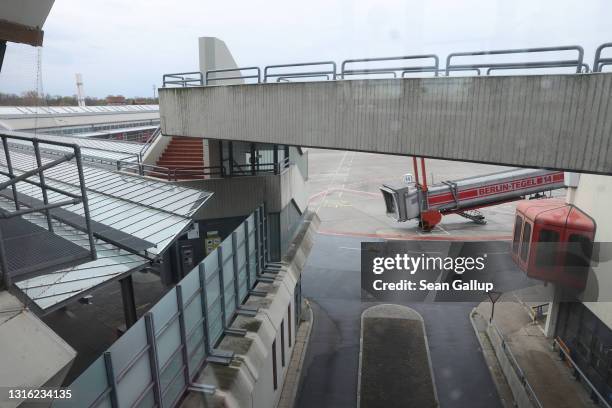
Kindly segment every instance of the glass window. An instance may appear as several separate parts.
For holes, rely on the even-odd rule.
[[[590,266],[592,256],[593,244],[589,237],[579,234],[571,234],[568,239],[566,249],[565,260],[566,270],[571,273],[579,275],[583,275],[587,273]]]
[[[527,222],[525,222],[523,226],[523,230],[521,246],[521,253],[520,255],[522,260],[525,262],[527,261],[527,256],[529,252],[529,247],[531,235],[531,226],[532,225]]]
[[[556,231],[548,229],[542,229],[539,234],[536,250],[536,265],[540,267],[550,267],[556,265],[556,258],[558,251],[558,245],[560,234]]]
[[[514,253],[518,255],[518,251],[520,240],[521,232],[521,228],[523,220],[521,216],[517,215],[515,221],[514,231],[513,244],[512,248]]]

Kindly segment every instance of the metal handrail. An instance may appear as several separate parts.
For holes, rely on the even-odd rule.
[[[612,48],[612,42],[608,42],[601,45],[596,49],[595,57],[593,65],[593,72],[602,72],[601,69],[605,66],[612,65],[612,57],[601,58],[601,54],[604,49],[608,48]]]
[[[481,76],[481,70],[478,68],[452,68],[448,70],[449,72],[460,71],[475,71],[477,75],[477,76]],[[444,69],[439,69],[438,71],[439,75],[441,73],[443,74],[447,72],[447,68],[442,68]]]
[[[500,66],[498,67],[489,67],[486,72],[486,75],[489,76],[492,71],[499,70],[525,69],[521,66],[507,66],[509,67]],[[580,64],[580,73],[587,73],[591,72],[589,65],[584,62]],[[543,66],[537,68],[555,68],[560,66],[554,64],[549,66]]]
[[[140,151],[138,155],[139,157],[139,161],[143,160],[144,155],[150,147],[157,139],[161,134],[161,126],[159,126],[149,137],[145,142]]]
[[[464,52],[452,53],[447,56],[446,63],[446,73],[447,77],[451,69],[462,68],[496,68],[525,69],[540,68],[561,67],[576,67],[576,72],[580,73],[582,67],[584,52],[583,47],[576,45],[569,46],[543,47],[535,48],[496,50],[486,51]],[[553,51],[577,51],[578,55],[576,60],[539,61],[533,62],[505,63],[488,63],[466,64],[451,64],[452,59],[458,57],[496,55],[518,54],[529,53],[551,52]]]
[[[439,59],[437,55],[433,54],[424,54],[422,55],[417,55],[394,57],[363,58],[359,59],[349,59],[342,62],[340,76],[344,79],[345,75],[367,75],[373,73],[384,73],[400,71],[405,72],[433,72],[437,77],[439,68]],[[402,61],[415,60],[418,59],[433,59],[433,65],[413,66],[376,68],[364,69],[346,69],[347,64],[375,62]]]
[[[167,85],[179,85],[183,87],[192,86],[203,86],[203,76],[201,72],[197,71],[192,72],[175,73],[167,74],[163,74],[163,85],[164,89]],[[170,78],[174,80],[168,80],[165,78]],[[189,77],[195,75],[195,78]],[[195,85],[191,84],[195,83]]]
[[[437,76],[443,73],[447,76],[454,71],[474,71],[477,75],[481,75],[480,68],[486,68],[489,75],[493,70],[534,69],[565,67],[576,67],[576,73],[590,73],[589,65],[583,62],[584,50],[581,46],[576,45],[562,46],[516,49],[466,52],[450,53],[446,59],[446,67],[441,69],[439,65],[439,58],[434,54],[428,54],[408,56],[352,59],[345,60],[341,64],[340,71],[336,72],[336,63],[331,61],[285,64],[265,66],[263,70],[263,83],[268,82],[268,78],[276,78],[276,82],[289,82],[288,78],[308,78],[341,79],[353,75],[388,74],[393,72],[396,79],[397,72],[401,72],[401,78],[405,78],[408,73],[430,72]],[[452,64],[452,58],[476,56],[542,53],[556,51],[577,51],[577,59],[497,63]],[[244,68],[231,68],[206,71],[206,82],[220,80],[257,78],[257,83],[261,83],[260,68],[256,67],[248,67]],[[398,67],[390,67],[355,69],[347,69],[347,64],[387,61],[396,61],[422,59],[433,59],[433,65]],[[602,67],[612,65],[612,57],[601,58],[601,54],[604,49],[612,48],[612,42],[600,45],[597,49],[592,72],[601,72]],[[273,73],[269,72],[275,69],[286,68],[316,66],[327,65],[331,66],[330,70],[320,71],[286,72]],[[258,75],[233,76],[217,78],[209,78],[209,73],[239,71],[243,70],[257,70]],[[186,80],[180,75],[195,74],[193,73],[184,73],[180,74],[164,74],[164,85],[177,83],[187,87]],[[165,81],[166,77],[180,79],[177,81]]]
[[[397,72],[393,71],[380,71],[378,72],[372,72],[368,73],[360,72],[346,72],[342,75],[342,79],[347,79],[344,77],[348,76],[357,75],[377,75],[377,74],[381,75],[385,74],[389,74],[393,75],[393,78],[397,78]]]
[[[611,408],[611,407],[607,400],[601,395],[583,372],[574,361],[566,350],[561,345],[558,339],[556,337],[553,341],[553,345],[557,347],[563,354],[565,359],[570,363],[572,367],[575,371],[589,387],[591,389],[592,395],[596,396],[598,400],[597,403],[602,402],[606,408]]]
[[[292,82],[288,79],[295,78],[325,78],[325,80],[329,80],[329,74],[310,74],[306,75],[298,75],[278,77],[276,81],[277,82]]]
[[[533,388],[527,379],[524,373],[514,355],[509,347],[507,347],[507,343],[505,338],[498,327],[496,326],[494,322],[491,322],[490,325],[494,329],[501,340],[501,345],[512,366],[520,381],[524,387],[529,397],[536,406],[538,408],[544,408],[534,391]]]
[[[261,83],[261,71],[259,67],[243,67],[239,68],[231,68],[221,69],[209,70],[205,72],[205,85],[209,85],[209,82],[216,81],[230,80],[243,79],[257,79],[257,83]],[[237,72],[240,74],[237,76],[222,76],[220,77],[216,75],[212,79],[209,74],[227,73],[229,72]],[[240,75],[241,71],[252,71],[256,71],[256,74],[248,75]]]
[[[43,213],[47,219],[49,232],[53,232],[52,216],[49,210],[67,205],[81,204],[83,208],[83,215],[85,219],[85,226],[84,231],[88,236],[91,260],[97,259],[97,255],[95,245],[82,163],[80,145],[15,135],[0,134],[5,157],[7,172],[0,171],[0,173],[10,180],[0,183],[0,191],[11,186],[15,208],[14,212],[4,213],[2,218],[10,218],[36,212]],[[71,160],[75,160],[80,186],[80,195],[74,194],[46,184],[44,171]],[[18,175],[14,174],[9,146],[9,139],[24,141],[32,143],[36,162],[36,168],[22,172]],[[19,181],[37,186],[41,189],[43,200],[43,205],[21,209],[17,188]],[[72,149],[72,153],[63,154],[58,158],[45,164],[42,163],[40,148],[40,143],[44,144],[60,146]],[[9,276],[4,247],[0,231],[0,272],[2,272],[2,281],[7,288],[11,285],[11,277]],[[72,199],[50,203],[48,199],[47,189]],[[29,179],[33,176],[38,176],[39,183]]]
[[[331,75],[334,80],[336,79],[336,63],[332,61],[322,61],[318,62],[311,62],[301,63],[285,64],[265,66],[264,70],[263,83],[267,82],[268,78],[275,78],[279,77],[288,78],[292,78],[310,76],[314,76]],[[270,70],[282,68],[304,67],[313,66],[326,66],[331,64],[331,70],[314,71],[294,72],[269,73]]]
[[[168,181],[179,181],[181,175],[200,176],[209,176],[216,175],[225,176],[224,166],[189,166],[172,168],[150,164],[138,163],[129,161],[117,160],[116,165],[117,171],[125,171],[144,176],[150,175],[154,177],[165,179]]]

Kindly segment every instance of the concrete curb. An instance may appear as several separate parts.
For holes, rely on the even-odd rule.
[[[485,332],[481,334],[487,337],[483,339],[474,319],[474,315],[478,313],[474,307],[469,315],[470,322],[474,330],[475,335],[479,343],[484,358],[498,393],[501,402],[504,408],[512,408],[516,407],[513,394],[506,380],[501,367],[493,349],[493,346],[489,343],[488,345],[484,342],[491,342]],[[505,379],[500,380],[494,370],[495,368]]]
[[[357,402],[356,407],[361,408],[361,381],[362,365],[364,325],[363,324],[365,314],[375,308],[383,306],[394,306],[403,308],[408,310],[417,316],[422,326],[424,340],[430,374],[436,407],[440,407],[435,378],[428,341],[426,327],[423,319],[420,313],[409,307],[401,305],[391,304],[380,304],[369,307],[362,311],[360,318],[360,340],[358,372],[357,393]]]

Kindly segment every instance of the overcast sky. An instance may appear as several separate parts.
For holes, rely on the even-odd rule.
[[[449,52],[474,50],[579,44],[585,48],[585,61],[591,65],[595,48],[601,43],[612,41],[612,0],[387,0],[337,1],[331,0],[285,1],[121,0],[56,0],[44,27],[45,35],[42,57],[43,88],[45,93],[67,95],[75,94],[75,72],[83,73],[85,95],[101,97],[111,94],[130,96],[152,96],[154,84],[159,86],[163,73],[197,70],[198,66],[197,37],[215,36],[225,41],[240,66],[323,60],[341,61],[348,58],[435,53],[443,59]],[[17,93],[35,88],[37,71],[36,48],[9,43],[0,79],[0,91]]]

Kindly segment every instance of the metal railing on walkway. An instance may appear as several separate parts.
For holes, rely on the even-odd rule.
[[[139,161],[142,162],[144,157],[144,156],[148,150],[155,142],[161,135],[161,126],[160,126],[156,128],[156,129],[144,142],[144,143],[139,153]]]
[[[533,388],[527,379],[525,374],[518,363],[518,362],[512,351],[508,345],[505,338],[502,333],[493,321],[488,325],[493,328],[501,343],[501,347],[511,366],[517,376],[519,380],[526,392],[529,399],[533,404],[537,408],[544,408],[534,391]]]
[[[89,242],[89,251],[91,259],[96,259],[96,251],[84,177],[80,147],[75,144],[43,140],[14,135],[0,134],[4,159],[0,164],[0,173],[7,181],[0,182],[0,193],[9,188],[11,193],[2,196],[10,197],[15,208],[13,212],[0,211],[0,219],[4,220],[22,216],[33,213],[40,213],[46,217],[48,232],[53,233],[54,229],[51,210],[61,207],[81,204],[83,208],[84,226],[82,230],[87,234]],[[44,172],[66,162],[74,161],[77,167],[80,195],[46,184]],[[13,166],[9,144],[9,140],[17,140],[23,142],[31,143],[36,165],[32,170],[16,172]],[[8,255],[5,250],[5,245],[0,228],[0,281],[8,288],[12,282],[8,264]],[[33,186],[39,188],[43,199],[41,204],[32,204],[24,202],[23,196],[19,191],[19,183],[30,185],[30,191]],[[43,144],[65,147],[73,150],[58,155],[59,157],[43,164],[40,145]],[[65,197],[60,200],[49,200],[49,192]],[[38,182],[32,179],[37,176]],[[30,250],[37,251],[36,247]],[[35,263],[32,267],[36,267]]]
[[[208,362],[229,363],[234,354],[217,348],[224,334],[243,335],[247,332],[229,327],[236,315],[254,316],[258,310],[242,306],[248,296],[263,294],[252,290],[266,269],[268,257],[267,220],[264,207],[260,206],[213,251],[158,302],[70,385],[73,397],[69,400],[57,400],[51,405],[55,408],[82,408],[109,407],[113,408],[148,407],[168,408],[176,406],[185,392],[191,389],[201,392],[215,392],[215,387],[195,382],[203,366]]]
[[[163,87],[170,85],[185,87],[190,86],[203,86],[203,74],[198,71],[192,71],[194,72],[189,72],[166,74],[163,75]]]
[[[265,66],[263,70],[256,66],[217,69],[204,72],[204,81],[195,78],[189,78],[188,73],[164,74],[164,86],[193,86],[214,85],[225,80],[252,79],[254,83],[281,82],[304,79],[321,79],[326,80],[347,79],[375,75],[390,75],[394,78],[406,78],[409,74],[430,73],[437,77],[441,74],[448,76],[453,72],[471,72],[481,76],[483,72],[487,75],[499,70],[538,70],[548,68],[574,68],[576,74],[591,72],[591,68],[584,61],[584,49],[578,45],[561,46],[464,52],[451,53],[446,58],[446,67],[441,68],[439,63],[440,59],[436,54],[429,54],[371,58],[349,59],[343,61],[338,71],[335,61],[324,61],[282,64]],[[597,48],[592,72],[600,72],[604,66],[612,66],[612,57],[601,57],[604,51],[612,48],[612,43],[606,43]],[[479,61],[468,63],[456,63],[459,58],[489,57],[499,56],[518,56],[519,58],[504,62]],[[542,54],[553,57],[536,60],[526,59],[520,60],[521,56]],[[241,71],[257,73],[241,75]],[[576,53],[571,57],[566,57],[570,53]]]
[[[611,408],[610,404],[609,404],[607,399],[602,396],[601,394],[592,383],[571,357],[566,346],[558,337],[553,340],[553,347],[559,351],[561,359],[567,362],[569,366],[573,369],[575,378],[578,379],[586,385],[590,391],[591,395],[591,399],[598,404],[602,404],[602,406],[607,408]]]
[[[174,167],[167,167],[131,161],[121,160],[117,160],[115,163],[117,171],[122,171],[133,174],[153,177],[173,182],[177,181],[205,179],[212,177],[241,176],[264,174],[279,174],[284,169],[289,167],[291,163],[288,156],[278,162],[247,164],[232,163],[231,173],[225,166],[196,166]]]
[[[612,42],[608,42],[610,43],[605,43],[601,45],[597,48],[593,65],[593,72],[602,72],[602,68],[606,66],[612,66],[612,57],[602,57],[601,55],[604,50],[608,49],[612,49]]]

